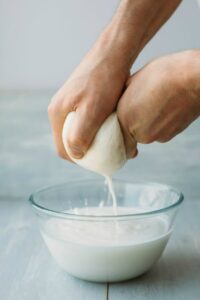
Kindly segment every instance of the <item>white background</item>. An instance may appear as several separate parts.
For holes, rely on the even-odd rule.
[[[96,39],[98,35],[110,19],[118,4],[119,0],[29,0],[0,0],[0,89],[9,90],[32,89],[54,89],[60,86],[65,80]],[[151,58],[167,53],[192,48],[200,48],[200,11],[195,0],[185,0],[170,20],[145,49],[135,64],[134,69],[139,67]]]

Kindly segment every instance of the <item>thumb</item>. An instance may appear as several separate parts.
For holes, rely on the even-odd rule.
[[[97,132],[104,120],[108,116],[104,116],[100,114],[95,115],[92,111],[89,112],[87,107],[82,106],[82,107],[77,108],[76,112],[69,113],[65,121],[63,128],[62,137],[64,146],[66,151],[71,158],[78,159],[82,158],[85,154],[90,146]]]
[[[128,124],[128,120],[127,115],[124,113],[123,108],[121,111],[121,107],[122,106],[118,105],[117,113],[121,128],[123,134],[125,147],[126,149],[127,159],[131,159],[137,156],[138,155],[137,142],[137,141],[132,133],[130,132]]]
[[[133,135],[132,135],[127,131],[125,131],[122,127],[122,132],[123,132],[125,148],[126,148],[127,158],[130,159],[135,158],[138,154],[137,143]]]

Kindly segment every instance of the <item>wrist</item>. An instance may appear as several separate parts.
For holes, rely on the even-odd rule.
[[[124,41],[122,37],[115,38],[115,35],[112,29],[107,27],[101,34],[96,42],[89,52],[88,52],[86,56],[86,60],[93,61],[95,66],[101,66],[101,70],[102,69],[108,72],[112,78],[121,78],[124,84],[130,75],[131,61],[131,55],[127,48]]]
[[[117,11],[109,24],[104,32],[104,34],[113,40],[116,44],[121,50],[123,56],[130,68],[137,57],[140,51],[144,38],[148,31],[151,24],[160,8],[166,0],[156,1],[158,0],[121,0]]]
[[[111,24],[109,24],[109,25],[100,36],[95,46],[96,49],[108,60],[116,67],[114,68],[119,68],[120,70],[129,71],[131,67],[133,62],[137,56],[139,45],[135,40],[134,44],[131,39],[127,36],[126,32],[121,31],[117,31],[115,27]]]
[[[134,61],[138,55],[140,51],[144,36],[149,27],[150,23],[164,1],[148,0],[121,0],[120,4],[114,16],[111,21],[102,33],[97,41],[95,47],[96,49],[100,48],[101,52],[102,53],[121,68],[130,69]]]
[[[182,0],[163,0],[159,1],[155,0],[121,0],[118,8],[114,16],[99,38],[90,52],[98,62],[105,58],[115,66],[115,69],[123,70],[125,72],[130,69],[133,63],[142,49],[148,41],[168,18]],[[100,59],[96,59],[99,55]]]

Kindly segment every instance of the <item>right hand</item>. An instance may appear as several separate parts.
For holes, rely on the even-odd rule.
[[[70,160],[64,148],[62,140],[62,130],[65,119],[69,112],[76,111],[76,118],[73,125],[73,130],[70,134],[67,142],[70,149],[70,155],[75,158],[81,158],[85,154],[97,132],[99,128],[104,121],[112,112],[116,110],[117,103],[122,93],[126,81],[129,75],[129,69],[123,68],[116,63],[114,64],[107,53],[104,53],[99,46],[91,50],[71,76],[63,86],[56,94],[53,98],[48,109],[49,117],[52,128],[54,140],[58,153],[62,158]]]

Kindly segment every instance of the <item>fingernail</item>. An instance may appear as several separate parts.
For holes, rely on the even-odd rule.
[[[79,159],[83,157],[84,153],[82,150],[77,147],[72,147],[70,148],[71,156],[74,158]]]

